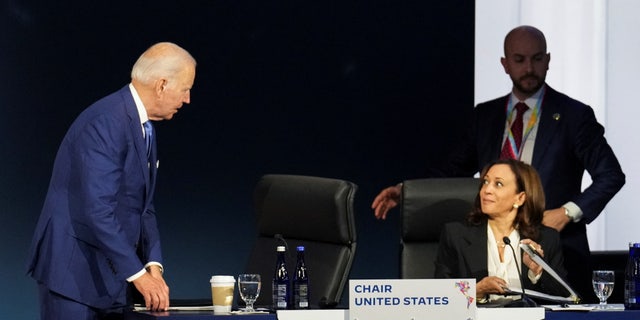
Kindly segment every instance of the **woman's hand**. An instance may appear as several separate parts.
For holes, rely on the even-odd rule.
[[[542,267],[533,261],[533,260],[525,250],[525,254],[523,256],[523,263],[537,276],[544,271]],[[544,251],[540,245],[530,239],[526,239],[519,241],[522,243],[528,245],[542,257],[544,257]]]
[[[507,287],[507,283],[504,279],[494,276],[488,276],[479,281],[476,285],[476,297],[479,301],[490,294],[504,294]]]

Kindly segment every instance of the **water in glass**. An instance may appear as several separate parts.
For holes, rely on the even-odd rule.
[[[594,292],[600,301],[600,308],[605,309],[607,304],[607,299],[609,298],[613,291],[615,279],[614,271],[608,270],[595,270],[593,272],[592,283]]]
[[[256,274],[242,274],[238,276],[238,283],[239,293],[241,298],[246,304],[246,308],[241,311],[250,312],[255,311],[253,305],[259,295],[261,286],[261,282],[260,275]]]

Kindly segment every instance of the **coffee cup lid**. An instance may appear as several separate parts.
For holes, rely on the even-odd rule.
[[[227,275],[215,275],[211,277],[210,282],[235,282],[235,278],[233,276]]]

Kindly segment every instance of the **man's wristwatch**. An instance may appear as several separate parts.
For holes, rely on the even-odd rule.
[[[569,220],[573,222],[573,217],[569,214],[569,210],[566,208],[564,208],[565,215],[567,216]]]

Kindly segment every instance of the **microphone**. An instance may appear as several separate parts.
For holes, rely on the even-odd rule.
[[[518,261],[516,255],[515,251],[510,241],[509,237],[505,236],[502,240],[507,245],[510,247],[512,252],[518,273],[518,276],[521,283],[522,291],[521,300],[515,300],[505,305],[505,307],[537,307],[536,303],[526,295],[525,291],[525,287],[523,277],[519,266],[517,262]]]

